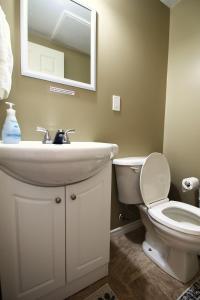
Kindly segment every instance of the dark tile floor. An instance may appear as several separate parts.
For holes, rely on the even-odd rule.
[[[144,238],[144,231],[142,227],[136,231],[129,233],[125,235],[117,236],[111,238],[111,255],[109,269],[109,275],[94,284],[74,295],[68,298],[68,300],[82,300],[104,284],[109,283],[114,292],[118,295],[119,300],[176,300],[179,295],[192,283],[185,284],[185,285],[174,279],[160,269],[147,257],[145,255],[142,250],[142,242]]]

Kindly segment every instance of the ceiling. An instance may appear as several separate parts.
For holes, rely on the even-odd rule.
[[[170,8],[174,7],[177,3],[178,4],[181,0],[160,0],[161,2]]]
[[[78,51],[90,55],[90,39],[91,11],[88,9],[70,0],[41,0],[29,0],[28,5],[28,17],[29,33],[43,37],[48,40],[69,48],[75,49]]]

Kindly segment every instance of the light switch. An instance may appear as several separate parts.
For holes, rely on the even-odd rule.
[[[113,95],[112,98],[112,110],[115,111],[120,111],[120,99],[121,101],[120,96]]]

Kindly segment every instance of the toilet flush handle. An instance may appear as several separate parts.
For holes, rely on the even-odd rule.
[[[130,169],[132,169],[135,173],[139,173],[140,171],[140,167],[130,167]]]

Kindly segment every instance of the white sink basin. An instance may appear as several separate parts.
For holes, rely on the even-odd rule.
[[[0,143],[0,169],[19,180],[25,182],[36,185],[45,186],[61,186],[81,181],[99,172],[109,160],[113,158],[118,151],[118,146],[114,144],[90,142],[76,142],[69,144],[60,145],[48,144],[42,144],[41,142],[33,141],[26,141],[19,144],[6,144]]]

